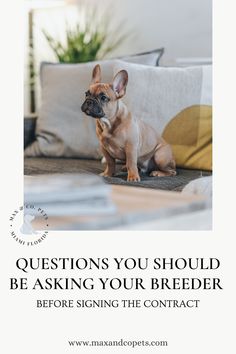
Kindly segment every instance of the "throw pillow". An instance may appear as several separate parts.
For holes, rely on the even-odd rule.
[[[31,157],[38,156],[61,157],[100,158],[101,155],[95,129],[95,121],[82,113],[80,108],[84,98],[84,93],[90,84],[93,67],[98,63],[96,62],[79,64],[65,64],[43,63],[41,67],[41,72],[40,76],[41,82],[41,106],[39,110],[39,115],[36,126],[36,140],[29,146],[25,150],[25,156]],[[148,65],[157,65],[159,60],[165,50],[162,48],[150,52],[124,57],[123,60],[138,62]],[[102,69],[103,82],[111,82],[113,77],[113,70],[114,60],[100,61]]]

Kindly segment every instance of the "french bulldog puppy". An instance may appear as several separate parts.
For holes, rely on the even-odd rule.
[[[82,111],[87,115],[96,119],[96,133],[99,140],[102,152],[106,160],[106,167],[102,175],[108,177],[115,175],[115,165],[116,159],[124,161],[128,174],[127,181],[140,181],[139,170],[147,173],[151,176],[176,176],[175,163],[171,148],[158,133],[154,129],[139,118],[134,116],[128,109],[121,99],[125,94],[128,81],[128,73],[124,70],[119,71],[115,76],[112,83],[101,83],[101,69],[99,65],[96,65],[93,70],[91,83],[89,89],[85,94],[85,100],[81,107]]]

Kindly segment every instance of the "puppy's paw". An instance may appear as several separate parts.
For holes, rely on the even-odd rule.
[[[174,170],[163,171],[155,170],[156,171],[152,171],[149,175],[151,177],[163,177],[174,176],[176,175],[176,171]]]
[[[157,170],[156,171],[152,171],[149,175],[151,177],[160,177],[165,176],[165,173]]]
[[[114,174],[108,171],[105,171],[99,174],[99,175],[103,177],[112,177]]]
[[[140,181],[140,177],[138,173],[128,172],[127,182],[128,181],[136,182]]]

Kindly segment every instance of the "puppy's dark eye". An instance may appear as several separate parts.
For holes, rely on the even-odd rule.
[[[103,96],[102,94],[100,98],[102,102],[108,102],[109,100],[109,98],[107,96],[103,94]]]
[[[86,97],[90,95],[90,91],[86,91],[85,94]]]

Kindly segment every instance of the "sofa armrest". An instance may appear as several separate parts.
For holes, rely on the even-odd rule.
[[[29,145],[35,140],[35,132],[36,126],[37,116],[30,116],[28,117],[24,117],[24,149]]]

